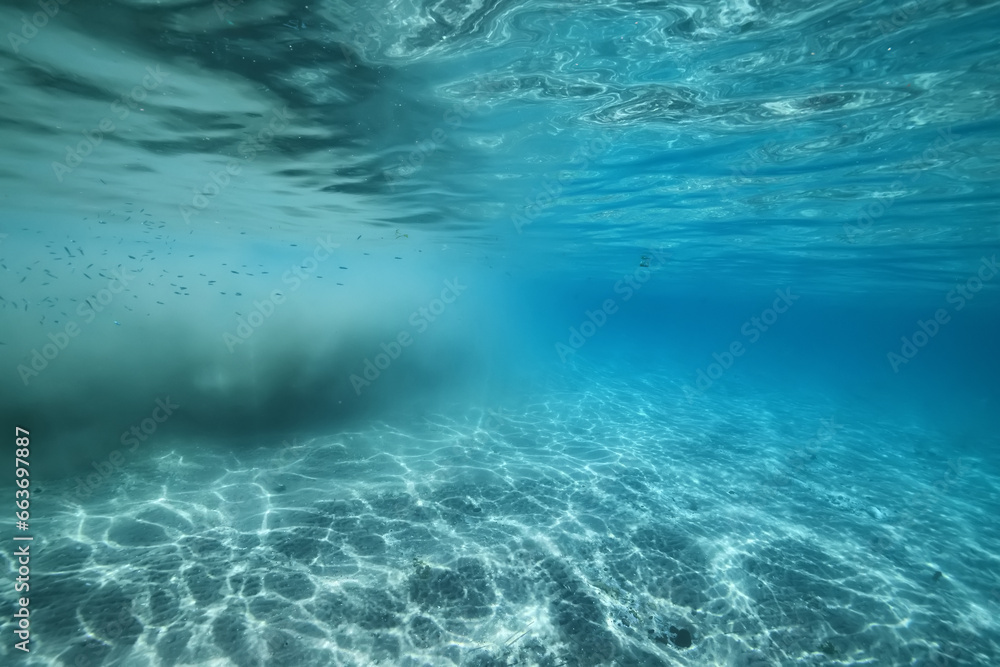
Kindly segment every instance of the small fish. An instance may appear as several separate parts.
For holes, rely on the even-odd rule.
[[[120,322],[118,320],[114,320],[114,324],[120,326]]]
[[[69,257],[74,257],[68,248],[69,247],[64,246],[64,249]]]

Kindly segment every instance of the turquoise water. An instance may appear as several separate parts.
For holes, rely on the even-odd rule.
[[[31,433],[1,485],[14,499],[16,466],[29,470],[29,525],[10,524],[3,561],[2,661],[27,665],[592,665],[992,665],[1000,663],[1000,468],[998,464],[1000,116],[1000,2],[606,2],[140,2],[0,4],[0,146],[0,350],[2,423]],[[30,535],[30,590],[15,592],[18,549]],[[30,642],[17,635],[21,608],[30,608]]]

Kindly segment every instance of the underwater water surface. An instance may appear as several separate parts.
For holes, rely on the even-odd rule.
[[[0,409],[11,463],[0,479],[6,503],[0,654],[3,665],[587,666],[988,665],[1000,664],[1000,354],[997,350],[1000,296],[1000,2],[879,2],[426,0],[3,1],[0,11]]]

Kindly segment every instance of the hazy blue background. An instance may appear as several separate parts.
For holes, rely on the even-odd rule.
[[[112,2],[64,5],[36,34],[20,23],[33,3],[5,3],[4,96],[2,343],[5,410],[53,437],[86,431],[87,448],[102,449],[166,394],[185,404],[176,421],[222,433],[290,429],[460,387],[505,390],[526,374],[545,377],[563,367],[554,346],[608,297],[622,307],[577,356],[668,371],[688,385],[783,288],[802,296],[710,391],[743,374],[773,387],[814,386],[990,432],[996,405],[997,280],[992,280],[897,374],[886,357],[939,308],[954,309],[946,295],[997,252],[997,52],[992,37],[1000,22],[995,4],[802,4],[510,3],[317,3],[269,2],[164,4]],[[456,277],[470,287],[366,394],[356,397],[349,382],[383,342],[410,328],[407,317]],[[26,387],[16,369],[71,320],[81,320],[81,335]],[[231,353],[221,337],[275,288],[288,298],[246,344]],[[103,289],[116,266],[138,277],[99,314],[84,322],[76,308]],[[637,269],[652,247],[670,257],[627,303],[614,284]],[[320,237],[341,246],[295,290],[280,276],[311,256]]]

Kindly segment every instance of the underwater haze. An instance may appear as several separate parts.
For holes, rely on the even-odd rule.
[[[939,667],[1000,665],[1000,265],[1000,1],[984,1],[538,0],[0,0],[0,420],[7,432],[0,495],[7,504],[1,565],[0,663],[31,666],[715,666],[858,665]]]

